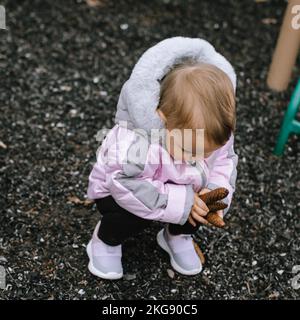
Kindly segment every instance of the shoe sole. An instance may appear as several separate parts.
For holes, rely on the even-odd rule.
[[[164,228],[162,230],[158,232],[157,237],[157,241],[159,246],[169,254],[170,258],[170,262],[172,267],[178,272],[184,275],[195,275],[201,272],[202,270],[202,266],[200,263],[200,268],[195,269],[191,270],[186,270],[181,267],[178,265],[173,257],[172,252],[163,235]]]
[[[121,273],[110,272],[108,273],[104,273],[94,267],[93,262],[92,254],[91,241],[90,241],[87,246],[87,247],[86,251],[90,261],[89,260],[88,268],[91,273],[96,276],[105,279],[110,280],[114,280],[119,279],[123,277],[123,272]]]

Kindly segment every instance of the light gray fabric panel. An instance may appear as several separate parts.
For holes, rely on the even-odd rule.
[[[184,208],[184,213],[179,223],[181,225],[185,224],[188,218],[192,207],[194,203],[194,191],[192,185],[186,185],[186,198]]]
[[[229,202],[228,197],[227,197],[222,200],[225,204],[227,204],[228,206]],[[229,209],[229,206],[223,210],[223,212],[224,216],[225,216]]]
[[[216,188],[222,187],[218,185],[213,183],[210,183],[205,187],[211,190],[218,189]]]
[[[134,196],[148,208],[148,209],[153,210],[161,208],[162,209],[166,208],[168,200],[168,194],[162,194],[157,191],[157,188],[147,181],[143,180],[139,180],[130,178],[120,175],[117,179],[118,182],[128,190],[130,190]]]
[[[238,155],[234,152],[233,145],[232,145],[228,152],[228,157],[233,161],[233,165],[234,164],[232,173],[231,173],[229,181],[231,186],[232,186],[233,190],[235,190],[235,186],[237,177],[237,171]]]
[[[137,176],[143,172],[147,158],[148,151],[149,147],[149,142],[147,137],[145,137],[137,131],[136,132],[135,139],[131,145],[129,147],[127,151],[126,161],[127,162],[123,164],[123,170],[125,174],[126,175],[132,177]]]
[[[207,183],[208,179],[208,178],[204,170],[198,161],[197,161],[195,166],[199,173],[200,173],[202,181],[203,181],[203,185],[205,185]]]

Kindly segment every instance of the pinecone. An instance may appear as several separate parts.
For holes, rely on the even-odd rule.
[[[199,246],[195,241],[193,238],[193,244],[196,252],[199,257],[201,263],[203,266],[205,262],[205,258],[204,255],[201,250]]]
[[[228,205],[221,201],[218,201],[223,199],[228,195],[229,191],[225,188],[218,188],[216,189],[211,191],[207,193],[200,195],[199,196],[206,204],[209,209],[209,212],[206,217],[207,221],[213,225],[217,227],[222,228],[226,225],[225,224],[224,220],[216,213],[216,211],[225,209]]]
[[[229,192],[226,188],[221,188],[221,187],[213,190],[204,194],[200,195],[200,198],[208,205],[213,203],[226,197],[227,196]]]
[[[225,226],[225,222],[224,221],[217,213],[213,212],[209,212],[206,217],[206,220],[213,225],[217,227],[222,228]]]

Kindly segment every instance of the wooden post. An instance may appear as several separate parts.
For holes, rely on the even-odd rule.
[[[300,6],[300,0],[290,0],[287,6],[280,32],[277,42],[275,50],[273,56],[267,80],[267,83],[270,88],[277,91],[282,91],[286,89],[289,83],[291,76],[293,68],[295,64],[299,49],[300,45],[300,28],[295,28],[296,20],[298,25],[300,24],[300,11],[295,12],[298,7],[293,7],[296,5]]]

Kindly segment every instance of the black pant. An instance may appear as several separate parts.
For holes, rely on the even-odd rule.
[[[112,196],[108,196],[103,198],[97,199],[95,201],[98,209],[103,216],[101,222],[100,227],[98,233],[98,237],[104,242],[109,245],[114,246],[121,244],[124,240],[128,238],[137,234],[149,226],[152,220],[144,219],[135,215],[121,207],[116,203]],[[187,221],[184,225],[174,224],[169,223],[169,229],[170,233],[174,235],[183,234],[194,234],[198,229],[200,224],[198,223],[195,228]]]

